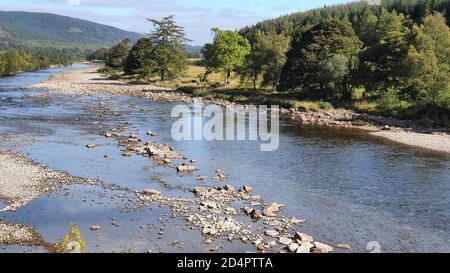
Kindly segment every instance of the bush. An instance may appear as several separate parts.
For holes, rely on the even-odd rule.
[[[401,103],[401,102],[398,96],[399,91],[397,89],[393,88],[387,88],[389,89],[385,90],[378,101],[378,110],[383,113],[390,114],[391,114],[400,107]]]

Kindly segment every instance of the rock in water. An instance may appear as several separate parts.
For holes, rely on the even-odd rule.
[[[292,243],[292,239],[285,237],[281,237],[279,241],[280,243],[280,244],[284,245],[288,245]]]
[[[144,194],[151,196],[155,195],[159,195],[162,193],[158,191],[153,189],[146,189],[142,192],[144,192]]]
[[[275,237],[279,235],[279,232],[275,230],[266,230],[265,233],[265,235],[272,237]]]
[[[298,232],[296,232],[294,236],[294,239],[304,242],[311,242],[313,241],[313,237],[308,235],[304,233]]]
[[[92,226],[91,227],[91,231],[96,231],[101,229],[102,228],[98,225],[94,225]]]
[[[347,250],[350,250],[351,248],[352,247],[348,244],[338,244],[337,243],[336,248]]]
[[[314,244],[315,248],[321,253],[328,253],[333,252],[333,248],[330,246],[323,243],[322,243],[315,241]]]
[[[244,185],[241,190],[243,191],[241,192],[249,193],[253,191],[253,188],[252,187],[248,185]]]
[[[98,145],[94,144],[87,144],[86,147],[90,149],[92,149],[96,147]]]
[[[288,249],[290,252],[294,252],[299,248],[299,244],[295,243],[291,243],[290,245],[289,243]]]
[[[311,243],[307,242],[304,242],[300,244],[296,251],[296,253],[310,253],[313,246]]]
[[[177,167],[177,171],[180,172],[192,172],[197,170],[197,168],[193,166],[185,165],[181,165]]]
[[[263,211],[263,215],[269,217],[276,217],[276,214],[271,211],[267,209],[264,209]]]

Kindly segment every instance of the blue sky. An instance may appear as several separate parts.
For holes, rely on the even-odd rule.
[[[220,0],[0,0],[0,10],[12,10],[48,12],[80,18],[118,27],[126,30],[147,33],[152,29],[146,18],[159,18],[175,13],[177,22],[184,27],[189,38],[193,40],[192,44],[201,45],[210,40],[211,36],[210,30],[213,26],[225,29],[237,29],[243,26],[250,25],[264,19],[276,17],[297,11],[302,11],[318,7],[349,2],[348,0]]]

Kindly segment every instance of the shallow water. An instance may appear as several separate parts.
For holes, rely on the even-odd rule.
[[[131,97],[54,95],[44,100],[35,100],[23,96],[41,92],[41,90],[23,90],[17,87],[42,80],[52,74],[69,68],[57,68],[0,79],[0,135],[14,135],[19,140],[31,137],[33,141],[17,149],[36,161],[53,169],[64,170],[73,175],[100,179],[107,183],[114,183],[136,190],[156,188],[171,196],[190,196],[188,189],[198,185],[217,186],[223,183],[212,179],[200,182],[195,179],[197,175],[215,176],[214,168],[222,168],[228,176],[226,182],[237,187],[248,183],[267,201],[287,204],[285,215],[308,219],[308,223],[300,229],[329,244],[350,243],[354,251],[367,252],[367,243],[374,241],[380,243],[381,251],[402,252],[450,252],[450,156],[402,146],[372,137],[358,130],[328,129],[299,126],[289,121],[281,121],[280,148],[274,152],[261,152],[258,141],[190,141],[174,142],[170,135],[171,123],[170,112],[175,103],[149,101]],[[159,239],[157,217],[171,212],[161,208],[139,211],[121,211],[118,199],[111,199],[111,192],[87,186],[71,186],[68,194],[64,191],[53,193],[40,198],[15,213],[0,214],[0,218],[34,227],[46,241],[56,243],[68,230],[71,222],[77,223],[85,237],[89,251],[123,251],[128,247],[136,251],[208,251],[209,247],[202,244],[200,232],[190,230],[183,220],[167,217],[171,230],[165,233],[177,235]],[[155,165],[147,157],[122,157],[115,140],[105,138],[98,133],[117,126],[124,122],[130,122],[130,132],[140,132],[143,139],[151,140],[144,134],[149,130],[157,132],[156,142],[169,143],[178,151],[184,149],[183,153],[189,158],[197,159],[200,172],[191,175],[179,176],[172,169]],[[110,101],[112,110],[123,115],[98,118],[96,109],[102,100]],[[241,251],[254,250],[251,245],[223,242],[223,251]],[[99,235],[88,230],[93,223],[105,226]],[[144,231],[139,227],[148,222],[156,227]],[[24,250],[21,246],[7,246],[4,251]],[[170,240],[181,240],[183,245],[167,246]],[[91,143],[99,144],[97,148],[88,150],[84,146]],[[111,226],[111,217],[117,218],[119,228]],[[44,251],[40,248],[32,248],[28,251]]]

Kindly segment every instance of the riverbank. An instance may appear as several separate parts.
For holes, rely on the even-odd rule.
[[[73,177],[63,172],[52,171],[45,167],[36,164],[20,154],[11,152],[0,151],[0,199],[6,203],[6,207],[0,208],[0,212],[5,211],[14,211],[21,207],[25,206],[33,200],[41,196],[47,192],[53,191],[63,186],[82,182],[83,180],[79,178]]]
[[[280,108],[280,113],[282,117],[294,120],[304,124],[332,127],[349,128],[358,128],[368,131],[371,135],[384,138],[394,142],[438,152],[450,153],[450,137],[444,132],[438,132],[441,134],[432,134],[433,128],[425,128],[411,121],[392,119],[356,113],[350,110],[344,109],[337,109],[323,110],[312,112],[306,112],[293,109]],[[102,92],[117,95],[127,95],[139,97],[145,99],[168,101],[180,101],[186,103],[191,103],[195,100],[192,95],[175,91],[172,89],[141,84],[132,84],[117,80],[108,79],[97,72],[99,67],[92,67],[90,68],[67,71],[57,74],[42,82],[26,86],[28,88],[42,88],[52,92],[72,94],[94,95]],[[238,104],[220,99],[202,99],[205,104],[212,103],[228,107],[233,107]]]

